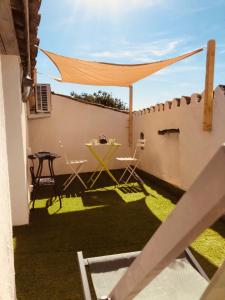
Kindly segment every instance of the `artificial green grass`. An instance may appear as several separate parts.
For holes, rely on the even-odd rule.
[[[129,188],[101,188],[76,195],[75,193],[63,199],[63,207],[59,210],[59,202],[54,202],[52,206],[46,207],[46,199],[36,200],[35,209],[31,212],[30,225],[14,228],[15,263],[17,296],[17,300],[51,300],[62,299],[66,300],[83,299],[79,272],[75,253],[81,249],[86,257],[98,256],[117,253],[141,250],[146,243],[161,223],[175,207],[172,194],[169,198],[163,197],[161,192],[152,189],[147,185],[144,190],[132,184]],[[217,222],[212,228],[205,231],[192,245],[194,253],[208,273],[211,276],[225,256],[224,224]]]

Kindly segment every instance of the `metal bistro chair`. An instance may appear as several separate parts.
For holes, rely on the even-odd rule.
[[[77,177],[85,188],[86,189],[88,188],[80,176],[79,173],[83,167],[86,162],[87,164],[87,160],[69,160],[67,155],[65,152],[64,147],[61,141],[59,141],[59,145],[63,152],[63,155],[65,159],[66,165],[69,166],[72,172],[63,184],[63,191],[65,191],[71,184]]]
[[[136,145],[134,153],[132,157],[117,157],[116,160],[120,161],[125,162],[127,166],[125,170],[119,180],[119,182],[122,182],[123,179],[126,174],[129,173],[129,175],[125,182],[127,184],[132,176],[143,184],[144,183],[142,179],[140,177],[135,171],[137,167],[141,160],[145,146],[146,140],[144,139],[138,139]]]

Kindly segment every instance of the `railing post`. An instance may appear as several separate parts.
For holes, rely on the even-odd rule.
[[[211,131],[212,129],[213,108],[213,93],[214,73],[215,54],[215,50],[216,44],[215,40],[209,40],[207,46],[206,70],[205,82],[204,101],[203,124],[203,130],[206,131]]]

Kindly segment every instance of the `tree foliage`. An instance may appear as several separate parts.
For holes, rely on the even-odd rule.
[[[97,93],[89,94],[86,93],[78,94],[73,91],[70,93],[71,97],[72,97],[75,99],[87,101],[93,103],[101,104],[105,106],[110,106],[108,107],[116,108],[122,110],[126,110],[128,109],[126,104],[125,103],[120,100],[122,99],[114,98],[110,93],[103,91],[99,90]]]

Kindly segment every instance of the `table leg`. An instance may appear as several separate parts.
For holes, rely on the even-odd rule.
[[[102,166],[100,162],[99,162],[96,167],[96,171],[94,172],[93,173],[88,180],[88,184],[92,179],[93,181],[96,180],[92,178],[96,177],[94,176],[99,177],[99,171],[101,175],[102,170]],[[104,156],[102,160],[105,161],[107,161],[108,156],[111,156],[110,153],[112,149],[114,153],[114,150],[112,146],[110,148]],[[90,147],[89,148],[90,150]]]
[[[55,178],[53,166],[53,159],[48,159],[48,163],[51,177]]]
[[[114,177],[111,172],[109,170],[106,163],[109,163],[117,149],[116,147],[112,147],[113,152],[112,150],[110,154],[107,158],[107,160],[101,159],[103,161],[104,165],[101,162],[102,167],[103,166],[93,181],[91,187],[90,185],[90,189],[95,183],[98,179],[103,171],[105,170],[109,175],[114,181],[115,183],[115,180],[113,179]],[[118,184],[117,180],[116,179],[116,184]],[[113,176],[113,178],[111,177]],[[109,173],[110,172],[110,175]]]
[[[58,195],[60,202],[60,209],[62,206],[61,196],[60,193],[56,184],[56,180],[54,172],[53,163],[54,159],[50,158],[49,160],[48,158],[48,163],[51,176],[54,180],[54,184],[53,188],[54,188],[55,199],[56,199]],[[51,203],[52,205],[52,201],[51,199]]]
[[[39,186],[40,178],[42,173],[43,165],[43,160],[41,159],[39,159],[38,169],[37,170],[36,175],[34,179],[34,182],[32,194],[32,199],[31,199],[33,203],[32,206],[34,208],[36,198],[37,194],[37,191]]]
[[[103,170],[105,170],[113,181],[117,184],[115,185],[119,185],[118,181],[116,179],[110,171],[107,166],[104,160],[100,158],[94,149],[90,146],[89,149],[93,155],[103,168],[102,169],[92,183],[90,187],[91,189],[93,186],[94,185],[101,174]],[[111,154],[110,157],[111,159],[113,155],[117,149],[117,147],[116,145],[114,150],[113,148],[113,150]]]

